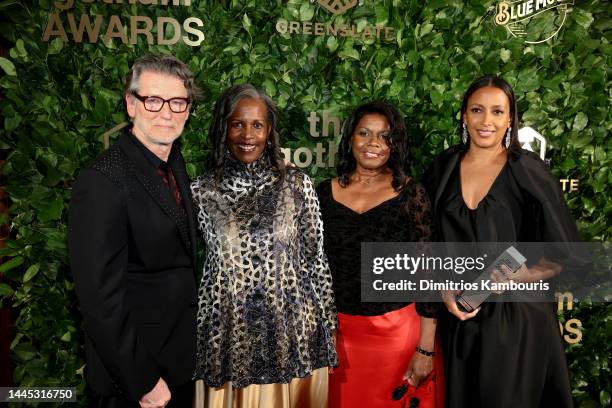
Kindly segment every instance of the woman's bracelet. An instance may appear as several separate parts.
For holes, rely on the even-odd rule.
[[[435,356],[435,352],[433,351],[428,351],[421,348],[417,346],[416,348],[416,352],[417,352],[428,357],[432,357]]]

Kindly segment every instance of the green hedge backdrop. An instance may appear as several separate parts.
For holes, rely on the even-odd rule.
[[[363,0],[345,13],[334,15],[317,3],[306,0],[272,1],[215,1],[191,0],[191,6],[143,5],[134,0],[112,5],[112,0],[58,1],[59,9],[49,0],[32,1],[0,0],[0,36],[11,52],[0,60],[1,148],[11,151],[3,172],[9,178],[5,187],[12,201],[10,209],[11,241],[0,252],[8,260],[1,265],[0,302],[17,310],[16,336],[11,346],[17,386],[77,386],[80,394],[84,391],[82,329],[68,263],[66,220],[72,182],[80,168],[104,148],[104,133],[126,120],[122,99],[123,79],[134,59],[148,52],[173,53],[190,66],[205,91],[205,99],[195,108],[182,139],[191,177],[201,173],[207,152],[207,131],[215,98],[230,84],[249,82],[263,87],[282,109],[281,133],[284,147],[294,148],[332,141],[334,136],[313,138],[309,133],[308,114],[325,110],[342,120],[356,104],[383,97],[400,107],[409,125],[414,175],[417,179],[434,155],[460,139],[456,129],[461,97],[468,84],[482,73],[502,74],[515,88],[523,124],[534,127],[547,138],[552,171],[557,177],[579,179],[578,191],[565,194],[585,240],[606,241],[611,237],[612,182],[610,141],[612,89],[608,61],[611,54],[611,2],[576,0],[557,35],[543,44],[529,44],[493,23],[496,1]],[[582,322],[582,341],[567,346],[575,402],[582,407],[609,406],[612,389],[609,361],[612,354],[612,305],[582,302],[559,315],[561,323],[574,317]],[[359,31],[378,25],[394,27],[392,41],[323,35],[281,34],[276,29],[277,20],[355,25]],[[159,45],[157,17],[172,17],[180,25],[191,16],[202,20],[205,39],[199,46],[191,47],[182,40],[173,45]],[[67,14],[72,13],[77,24],[83,16],[102,16],[100,36],[74,43]],[[130,40],[130,15],[152,17],[153,44],[148,44],[146,35],[137,36],[137,44],[122,43],[121,32]],[[528,36],[555,30],[563,16],[549,12],[532,19],[527,28]],[[57,13],[67,32],[68,42],[53,34],[46,43],[42,38],[51,13]],[[122,23],[116,38],[102,40],[113,15]],[[305,169],[319,181],[330,175],[332,170],[313,165]],[[175,33],[170,23],[160,35],[171,39]],[[79,406],[88,406],[82,397]]]

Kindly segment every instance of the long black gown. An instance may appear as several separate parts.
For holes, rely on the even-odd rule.
[[[487,302],[474,318],[462,322],[445,310],[440,313],[438,326],[445,355],[447,408],[573,407],[572,402],[567,367],[554,303],[499,303]],[[558,203],[557,215],[543,213],[547,211],[537,198],[532,186],[525,182],[525,174],[533,174],[520,162],[538,160],[521,151],[513,153],[484,198],[475,209],[468,208],[462,198],[459,168],[461,152],[455,151],[453,155],[445,157],[444,163],[437,161],[437,178],[431,172],[426,177],[426,184],[435,198],[435,214],[440,240],[450,242],[532,242],[555,233],[547,227],[547,217],[570,216],[563,201]],[[577,234],[571,220],[564,220],[568,236]],[[554,186],[547,186],[554,194],[548,201],[558,201],[562,197]],[[554,180],[548,172],[539,181],[545,180],[554,184]],[[534,167],[539,175],[547,170],[543,165]]]

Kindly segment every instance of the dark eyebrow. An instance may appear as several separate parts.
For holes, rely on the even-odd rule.
[[[474,107],[474,106],[484,108],[484,105],[477,103],[474,102],[469,106]],[[494,105],[490,108],[505,109],[506,108],[502,105]]]

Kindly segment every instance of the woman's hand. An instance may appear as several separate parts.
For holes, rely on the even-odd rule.
[[[494,269],[490,276],[491,280],[495,283],[508,283],[512,281],[519,281],[522,276],[529,273],[528,269],[524,264],[517,270],[517,272],[513,273],[512,270],[505,265],[501,265],[500,269]],[[501,294],[506,290],[501,289],[499,290],[492,290],[492,292],[497,294]]]
[[[464,321],[472,318],[480,311],[480,307],[471,312],[467,312],[461,311],[458,307],[456,300],[456,295],[461,292],[458,290],[451,290],[447,291],[441,291],[441,296],[443,301],[446,306],[448,311],[459,319],[459,320]]]
[[[334,348],[337,350],[337,330],[339,329],[335,329],[332,333],[332,339]],[[328,374],[330,375],[334,374],[334,367],[328,367]]]
[[[433,356],[426,356],[420,353],[415,351],[412,356],[408,365],[408,367],[404,375],[404,377],[408,382],[412,386],[416,387],[422,382],[429,376],[433,369]]]

